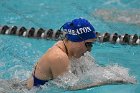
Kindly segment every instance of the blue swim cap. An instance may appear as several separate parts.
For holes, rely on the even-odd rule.
[[[93,26],[85,19],[81,18],[77,19],[72,20],[72,22],[67,22],[62,26],[63,30],[67,33],[65,35],[68,40],[75,42],[79,42],[90,39],[96,38],[95,30]]]

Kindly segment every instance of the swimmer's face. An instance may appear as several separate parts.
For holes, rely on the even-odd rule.
[[[85,52],[89,51],[90,52],[93,46],[93,43],[97,40],[95,39],[88,39],[88,40],[80,42],[77,42],[77,49],[73,52],[75,52],[74,56],[77,58],[79,58],[84,55]]]
[[[84,47],[86,52],[89,51],[90,52],[92,48],[94,43],[96,40],[97,39],[91,39],[84,41],[84,43],[85,46]]]

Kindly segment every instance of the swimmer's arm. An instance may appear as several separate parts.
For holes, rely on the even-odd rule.
[[[102,82],[98,82],[100,83],[96,83],[86,84],[82,84],[71,86],[68,87],[68,90],[79,90],[86,89],[94,87],[96,87],[108,84],[109,83]]]
[[[49,62],[51,63],[50,66],[51,71],[54,79],[58,77],[59,76],[63,75],[64,73],[68,71],[68,67],[69,63],[68,64],[68,59],[65,55],[61,54],[62,55],[58,55],[61,57],[52,57],[51,61]],[[55,56],[57,56],[56,54]],[[54,55],[53,54],[53,56],[54,56]]]
[[[77,85],[79,84],[73,86],[69,86],[68,89],[69,90],[77,90],[86,89],[94,87],[97,87],[105,85],[110,85],[123,84],[128,84],[130,82],[126,82],[122,80],[118,80],[114,81],[107,81],[95,83],[87,84],[81,84]]]

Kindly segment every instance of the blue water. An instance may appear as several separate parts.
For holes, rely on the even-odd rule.
[[[116,32],[122,34],[126,33],[131,34],[136,34],[140,35],[140,25],[131,23],[121,22],[115,21],[117,22],[112,22],[111,20],[107,21],[101,18],[94,15],[95,11],[98,10],[106,9],[111,11],[111,9],[117,9],[117,11],[122,12],[122,10],[129,12],[131,14],[131,10],[138,11],[132,16],[136,15],[140,16],[139,13],[140,8],[140,4],[139,0],[82,0],[70,0],[66,2],[66,0],[58,0],[60,1],[52,0],[0,0],[0,25],[7,25],[11,26],[15,25],[21,27],[19,26],[24,26],[28,28],[33,27],[37,28],[41,27],[46,29],[49,28],[56,29],[60,28],[63,23],[74,18],[84,17],[90,21],[94,25],[96,30],[102,33],[107,31],[111,33]],[[17,77],[24,80],[29,76],[24,72],[30,72],[33,68],[34,63],[47,51],[47,49],[51,47],[56,41],[36,39],[26,38],[21,37],[13,36],[0,35],[0,79],[9,79]],[[138,46],[123,45],[117,44],[113,45],[109,43],[96,43],[93,48],[92,55],[96,58],[97,63],[105,65],[116,63],[130,69],[130,74],[135,75],[138,81],[140,80],[140,71],[139,73],[140,65],[140,47]],[[59,93],[96,93],[140,93],[140,85],[139,83],[135,85],[110,85],[99,87],[92,88],[84,90],[74,91],[62,91],[57,89],[51,90],[42,90],[37,93],[50,93],[50,92]]]

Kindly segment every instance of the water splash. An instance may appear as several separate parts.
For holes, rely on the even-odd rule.
[[[44,91],[47,93],[52,92],[53,89],[53,93],[60,91],[64,91],[70,86],[74,86],[80,84],[95,83],[107,81],[113,81],[118,80],[123,81],[129,83],[136,83],[135,77],[130,75],[129,73],[129,69],[118,65],[118,64],[109,65],[105,66],[101,66],[96,63],[94,58],[91,56],[89,52],[86,52],[84,56],[78,59],[74,59],[74,57],[71,61],[71,65],[69,68],[69,72],[64,74],[63,76],[60,76],[54,80],[51,81],[45,85],[41,86],[41,90],[36,88],[30,89],[32,90],[27,90],[25,86],[25,82],[24,82],[18,79],[22,78],[24,77],[20,74],[27,75],[29,75],[25,73],[28,71],[25,71],[21,70],[22,73],[21,73],[18,71],[15,72],[14,78],[16,78],[17,79],[5,80],[0,80],[0,86],[3,86],[1,87],[0,88],[0,92],[3,93],[39,93],[44,93]],[[28,73],[30,73],[29,71]]]
[[[121,81],[125,83],[134,83],[132,84],[136,83],[136,80],[134,76],[130,76],[129,73],[129,69],[118,65],[118,64],[111,65],[105,66],[101,66],[96,63],[95,62],[94,58],[89,54],[91,53],[86,53],[84,56],[79,59],[72,59],[71,61],[71,65],[70,70],[69,72],[64,74],[64,75],[59,77],[54,81],[52,82],[55,84],[60,87],[67,88],[68,86],[72,86],[77,85],[81,83],[82,84],[92,83],[96,83],[108,81]]]

